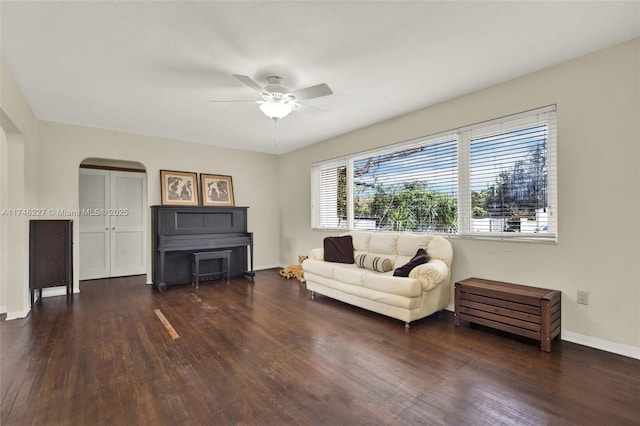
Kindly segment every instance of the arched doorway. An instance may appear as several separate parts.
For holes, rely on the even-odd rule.
[[[147,232],[147,184],[145,167],[141,163],[127,161],[90,158],[82,162],[79,169],[79,279],[83,280],[142,274],[147,272],[146,236]]]

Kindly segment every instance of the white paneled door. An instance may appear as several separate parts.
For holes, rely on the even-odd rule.
[[[110,171],[81,168],[79,178],[79,204],[80,208],[79,217],[79,264],[80,280],[87,279],[110,277],[110,250],[111,228],[110,217],[105,214],[99,214],[93,215],[88,213],[104,211],[109,208],[110,200]]]
[[[80,201],[79,228],[80,276],[81,280],[141,274],[146,273],[145,257],[146,219],[146,173],[80,168]]]

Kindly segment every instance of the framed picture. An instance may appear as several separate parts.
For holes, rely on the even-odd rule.
[[[203,205],[208,206],[234,206],[234,198],[232,180],[231,176],[204,174],[200,174],[200,183]]]
[[[160,170],[161,180],[162,205],[174,205],[195,206],[199,205],[197,174],[188,172]]]

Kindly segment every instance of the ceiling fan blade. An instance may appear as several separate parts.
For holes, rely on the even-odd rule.
[[[254,103],[259,101],[251,100],[210,100],[207,102],[216,103]]]
[[[295,91],[291,92],[292,95],[295,96],[296,100],[302,100],[320,97],[333,94],[332,90],[331,90],[327,84],[324,83]]]
[[[242,75],[232,74],[234,77],[249,87],[256,91],[262,94],[265,90],[248,76]]]
[[[296,104],[304,107],[305,108],[309,108],[318,111],[325,112],[329,112],[329,110],[328,110],[314,106],[308,104],[297,102],[296,103]]]

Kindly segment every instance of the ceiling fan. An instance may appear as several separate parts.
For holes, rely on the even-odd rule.
[[[259,107],[266,116],[276,121],[287,116],[292,110],[296,109],[298,105],[311,106],[297,102],[300,101],[334,94],[328,85],[324,83],[291,92],[283,85],[284,78],[277,76],[270,76],[266,78],[268,83],[264,88],[249,77],[244,75],[233,74],[234,77],[255,91],[261,94],[262,100],[252,101],[218,101],[214,100],[210,102],[254,102],[260,105]]]

